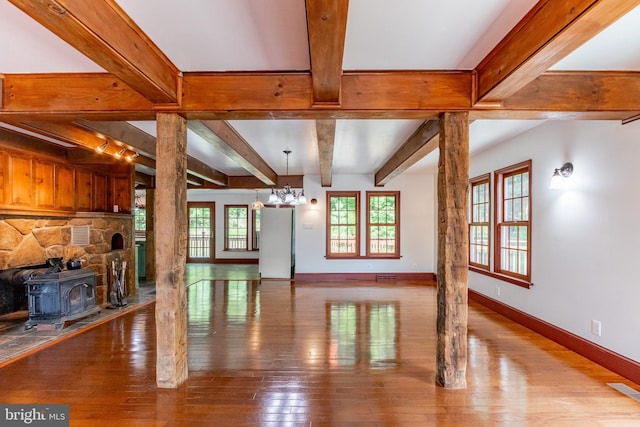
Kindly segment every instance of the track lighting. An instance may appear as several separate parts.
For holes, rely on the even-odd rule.
[[[107,142],[106,140],[103,144],[95,148],[96,152],[100,153],[101,154],[105,151],[109,144],[108,140]]]

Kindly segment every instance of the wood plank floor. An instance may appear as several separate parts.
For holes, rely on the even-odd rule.
[[[635,384],[472,302],[469,311],[469,352],[466,390],[446,390],[435,386],[435,287],[400,282],[383,286],[373,283],[344,283],[291,285],[284,281],[220,280],[202,279],[188,287],[189,350],[189,379],[176,391],[155,388],[155,348],[154,305],[149,305],[0,368],[0,404],[71,404],[71,426],[347,426],[437,426],[640,426],[640,403],[606,384],[619,382],[639,391]]]

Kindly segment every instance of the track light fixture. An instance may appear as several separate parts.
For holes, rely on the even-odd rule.
[[[123,157],[127,150],[128,149],[124,148],[116,153],[114,154],[115,158],[120,159]]]
[[[103,144],[95,148],[96,152],[100,153],[101,154],[105,151],[109,144],[109,141],[105,141]]]
[[[125,156],[126,161],[128,162],[132,162],[135,158],[139,156],[139,153],[135,152],[131,152]]]

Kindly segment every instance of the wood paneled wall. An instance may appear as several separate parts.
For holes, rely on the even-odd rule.
[[[0,210],[42,211],[79,212],[113,212],[114,205],[118,206],[118,213],[132,213],[134,166],[127,164],[82,166],[68,163],[65,158],[55,159],[42,154],[19,150],[3,146],[0,140]]]

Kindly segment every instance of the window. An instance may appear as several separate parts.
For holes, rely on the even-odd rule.
[[[500,273],[529,282],[530,278],[531,246],[531,204],[530,200],[531,190],[531,160],[495,172],[496,191],[497,197],[496,237],[497,244],[494,271]]]
[[[248,206],[244,205],[225,205],[225,250],[247,250],[248,242]]]
[[[260,227],[261,209],[252,210],[252,250],[259,250],[260,244]]]
[[[134,226],[135,236],[139,238],[144,238],[146,235],[146,208],[134,208]]]
[[[359,256],[360,252],[359,247],[360,232],[359,217],[359,192],[327,192],[327,238],[326,249],[327,257],[336,258],[342,257],[345,258]]]
[[[395,258],[399,257],[399,192],[367,192],[367,257],[384,257]]]
[[[469,233],[469,261],[470,265],[489,270],[489,259],[490,245],[489,238],[490,216],[490,175],[487,174],[470,180],[470,210]]]

